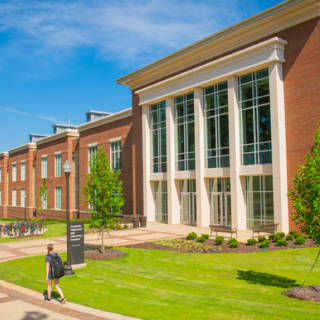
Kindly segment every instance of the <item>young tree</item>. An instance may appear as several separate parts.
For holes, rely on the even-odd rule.
[[[41,215],[43,214],[43,209],[50,209],[50,207],[48,203],[49,200],[50,202],[51,196],[48,196],[48,190],[47,185],[45,177],[42,182],[42,186],[40,187],[40,191],[38,196],[36,196],[36,209],[40,216]]]
[[[311,148],[310,155],[307,154],[304,158],[305,160],[305,165],[300,165],[297,173],[293,181],[293,188],[289,188],[288,196],[291,198],[295,212],[292,217],[296,224],[300,226],[302,231],[308,235],[313,237],[317,243],[320,243],[320,122],[319,122],[315,137],[315,144]]]
[[[104,150],[100,145],[96,157],[95,155],[90,163],[89,161],[90,173],[86,173],[86,183],[83,190],[85,201],[85,205],[89,205],[89,212],[92,218],[92,225],[100,228],[102,235],[102,252],[105,253],[103,234],[105,228],[107,228],[114,219],[114,215],[122,212],[122,208],[124,204],[124,200],[122,192],[122,181],[118,179],[122,171],[113,171],[110,167],[108,159]]]

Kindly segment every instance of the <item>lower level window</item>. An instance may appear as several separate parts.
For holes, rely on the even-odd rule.
[[[59,210],[61,210],[61,187],[56,187],[55,190],[55,208]]]
[[[156,181],[154,184],[155,205],[155,217],[156,221],[160,222],[164,222],[167,223],[168,221],[168,203],[167,186],[167,182],[165,181]]]
[[[273,191],[273,180],[272,176],[251,176],[246,178],[246,196],[247,218],[247,228],[249,229],[258,228],[262,225],[274,224],[274,214]]]
[[[197,219],[197,214],[196,191],[196,181],[194,180],[182,180],[180,181],[179,182],[180,200],[181,212],[181,223],[183,224],[192,225],[196,225]]]

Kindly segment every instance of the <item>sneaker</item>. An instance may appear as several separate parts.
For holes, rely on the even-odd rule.
[[[45,298],[46,303],[47,302],[51,302],[51,299]]]
[[[67,298],[64,298],[62,299],[60,304],[62,305],[65,304],[67,300],[65,299]]]

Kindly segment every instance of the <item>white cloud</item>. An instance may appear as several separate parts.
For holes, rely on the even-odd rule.
[[[0,2],[0,32],[9,33],[14,41],[7,40],[6,46],[2,46],[0,53],[4,53],[8,50],[11,54],[16,53],[17,55],[47,57],[60,60],[73,53],[76,48],[94,48],[102,58],[109,60],[119,60],[128,64],[146,63],[154,60],[194,42],[242,19],[241,9],[245,3],[235,0],[224,1],[212,0],[185,1],[181,0],[123,0],[119,1],[113,0],[106,1],[90,0],[68,1],[8,0]]]
[[[62,124],[65,123],[55,118],[43,115],[37,114],[34,115],[29,113],[18,110],[12,108],[4,107],[0,107],[0,110],[16,114],[32,118],[34,118],[49,121],[54,123],[58,123]]]

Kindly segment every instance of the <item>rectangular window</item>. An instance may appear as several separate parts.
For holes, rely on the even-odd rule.
[[[25,207],[26,205],[26,194],[25,189],[21,189],[21,201],[20,203],[21,207]]]
[[[43,157],[42,160],[42,178],[47,178],[47,157]]]
[[[34,161],[33,166],[33,204],[35,207],[36,203],[36,165]]]
[[[175,134],[175,156],[176,170],[179,171],[191,170],[195,170],[195,147],[194,114],[194,95],[192,91],[190,93],[179,96],[174,99],[174,112]]]
[[[180,180],[179,182],[180,200],[180,220],[182,224],[195,225],[196,225],[197,220],[197,216],[196,193],[196,180]]]
[[[2,168],[0,166],[0,183],[2,183]]]
[[[246,178],[246,194],[247,228],[249,229],[258,228],[262,225],[274,224],[274,215],[273,192],[273,180],[272,176],[250,176]]]
[[[61,154],[56,154],[55,157],[55,177],[61,177]]]
[[[47,202],[47,191],[46,191],[43,193],[42,200],[43,209],[47,209],[48,205]]]
[[[55,190],[55,209],[60,210],[61,210],[61,187],[56,187]]]
[[[92,163],[94,157],[96,156],[97,152],[97,146],[92,146],[94,147],[89,147],[88,150],[88,158],[89,164]],[[88,171],[90,174],[90,165],[88,165]]]
[[[223,82],[203,89],[203,112],[204,118],[205,140],[205,163],[207,168],[212,168],[229,167],[229,127],[228,104],[228,87],[227,82]]]
[[[13,189],[12,192],[12,206],[16,206],[16,189]]]
[[[238,94],[240,113],[240,129],[242,165],[267,164],[272,162],[271,128],[270,98],[269,81],[269,77],[268,68],[247,74],[238,78]]]
[[[25,162],[21,162],[21,181],[25,181],[26,176],[25,167]]]
[[[151,161],[151,172],[167,172],[167,167],[166,144],[166,101],[161,102],[156,104],[151,105],[149,109],[149,121],[150,135],[151,155],[150,153]]]
[[[79,182],[80,184],[79,177],[79,151],[75,151],[73,154],[73,174],[74,182],[73,186],[74,190],[74,208],[75,210],[79,210],[80,202],[80,189]]]
[[[165,181],[157,181],[155,182],[154,183],[154,187],[155,207],[155,215],[156,221],[161,222],[167,223],[168,221],[168,201],[167,186],[167,182]]]
[[[17,178],[16,175],[17,171],[16,173],[16,164],[13,164],[12,167],[12,181],[15,182]]]
[[[113,171],[121,170],[121,140],[118,141],[110,143],[111,147],[111,167]]]

